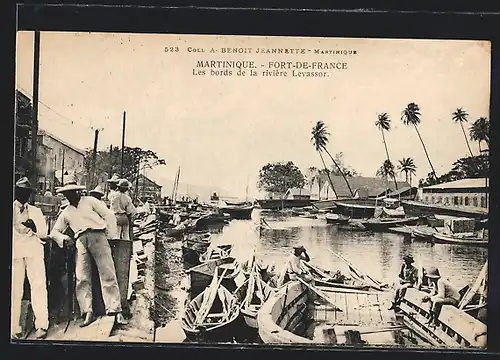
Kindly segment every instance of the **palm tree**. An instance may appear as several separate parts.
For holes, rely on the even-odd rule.
[[[490,144],[490,140],[489,136],[490,130],[490,123],[486,117],[481,117],[475,121],[471,126],[469,130],[470,139],[474,141],[478,141],[479,145],[479,150],[481,154],[481,142],[484,141],[486,142],[489,148]]]
[[[311,191],[313,186],[318,169],[316,167],[312,166],[307,169],[306,174],[307,181],[309,186],[309,190]]]
[[[323,121],[318,121],[313,128],[311,141],[315,147],[316,151],[320,154],[325,169],[327,169],[322,156],[322,151],[326,152],[341,174],[345,181],[352,197],[354,197],[354,194],[346,177],[344,173],[339,166],[332,156],[326,148],[328,141],[328,136],[330,135],[327,131],[326,126]],[[337,194],[333,186],[330,176],[328,172],[328,178],[333,191],[337,197]]]
[[[422,138],[418,129],[418,124],[421,122],[420,117],[421,115],[419,107],[416,103],[409,103],[402,113],[401,119],[405,125],[413,125],[415,129],[423,147],[426,156],[432,171],[433,176],[437,179],[437,176],[428,154],[428,153]]]
[[[399,160],[399,164],[398,169],[400,172],[405,174],[406,182],[410,184],[411,187],[412,183],[412,175],[416,175],[416,166],[412,158],[401,158],[403,159]]]
[[[377,170],[376,175],[384,178],[386,182],[387,183],[388,183],[388,179],[390,176],[391,178],[395,177],[395,173],[394,166],[391,162],[391,161],[386,159],[383,163],[381,167]],[[387,184],[386,184],[386,188],[388,188],[388,184]]]
[[[390,122],[391,122],[387,113],[383,113],[378,115],[378,119],[375,123],[375,126],[377,126],[381,132],[384,145],[386,153],[387,159],[390,163],[390,159],[388,150],[385,138],[385,131],[389,131],[390,129]],[[398,191],[397,181],[395,176],[393,178],[396,191],[397,189]]]
[[[474,156],[470,147],[470,146],[465,130],[463,126],[463,123],[468,121],[467,119],[469,115],[463,108],[457,108],[455,112],[453,112],[453,116],[452,118],[455,122],[460,124],[466,143],[466,144],[471,155],[472,156]]]

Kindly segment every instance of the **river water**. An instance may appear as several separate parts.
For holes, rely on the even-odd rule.
[[[345,263],[329,251],[329,249],[341,255],[358,268],[384,283],[392,284],[397,278],[404,255],[411,254],[416,261],[416,265],[438,267],[442,276],[448,278],[459,288],[475,281],[487,258],[487,249],[459,245],[435,244],[410,239],[400,234],[342,230],[335,225],[327,224],[324,218],[313,219],[297,217],[262,214],[260,209],[255,209],[252,215],[252,220],[233,220],[219,232],[212,234],[212,242],[217,243],[227,243],[234,244],[234,254],[237,258],[249,255],[254,248],[256,257],[265,263],[274,265],[278,271],[283,267],[286,258],[291,252],[294,245],[302,245],[306,248],[313,264],[329,270],[339,270],[344,274],[349,275]],[[259,232],[257,225],[261,216],[265,219],[272,229]]]

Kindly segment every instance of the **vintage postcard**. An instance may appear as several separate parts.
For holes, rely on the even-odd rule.
[[[15,182],[13,209],[11,338],[15,341],[97,341],[175,343],[289,344],[370,347],[487,349],[487,299],[490,114],[490,42],[482,41],[99,33],[35,32],[18,32],[16,81]]]

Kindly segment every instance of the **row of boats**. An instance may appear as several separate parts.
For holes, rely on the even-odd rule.
[[[254,254],[247,260],[239,260],[232,255],[232,246],[209,244],[206,251],[200,254],[197,265],[187,270],[190,287],[181,315],[181,326],[189,341],[238,342],[249,337],[256,336],[265,343],[279,344],[294,343],[300,344],[321,343],[341,345],[408,346],[415,345],[463,347],[482,347],[484,338],[474,339],[473,333],[485,330],[485,325],[470,314],[472,294],[476,294],[480,288],[477,283],[468,287],[462,300],[469,306],[469,312],[456,308],[445,310],[439,320],[442,331],[437,333],[427,328],[420,318],[416,320],[415,313],[424,314],[429,311],[420,301],[426,293],[413,289],[405,296],[403,310],[399,318],[393,312],[388,310],[392,295],[391,288],[361,270],[339,254],[332,252],[346,264],[349,271],[348,276],[336,271],[323,269],[309,262],[301,262],[312,278],[312,282],[299,279],[278,286],[278,275],[271,269],[259,262]],[[482,304],[472,304],[473,310],[485,305],[486,300],[482,298]],[[202,242],[210,243],[210,235],[203,235]],[[463,329],[464,319],[471,325]],[[480,275],[484,281],[484,268]]]

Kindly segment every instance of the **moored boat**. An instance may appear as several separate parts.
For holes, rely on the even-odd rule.
[[[310,263],[303,261],[302,264],[308,271],[310,275],[314,278],[314,284],[317,286],[336,288],[352,289],[359,290],[368,290],[371,288],[370,285],[362,282],[357,282],[341,274],[340,271],[336,272],[332,277],[327,271],[316,266]]]
[[[215,268],[212,280],[208,287],[185,305],[181,318],[181,326],[188,340],[193,341],[224,342],[232,342],[237,331],[238,324],[236,320],[239,318],[240,311],[236,299],[221,283],[225,273],[219,276]]]
[[[221,282],[224,287],[232,292],[237,288],[235,281],[236,276],[240,273],[240,266],[235,261],[235,257],[227,257],[219,259],[210,260],[189,269],[186,272],[189,278],[191,295],[192,298],[204,291],[207,286],[211,283],[216,267],[221,275],[225,269],[227,270]]]
[[[300,281],[291,281],[281,288],[266,301],[259,311],[257,320],[260,336],[264,343],[273,344],[310,344],[319,343],[359,345],[367,343],[371,345],[404,345],[396,343],[394,332],[404,331],[403,327],[397,323],[394,314],[387,310],[387,303],[389,299],[384,299],[384,292],[351,291],[347,293],[345,289],[330,289],[327,296],[317,288],[313,288]],[[321,301],[311,301],[313,289],[316,295],[321,294]]]
[[[254,206],[252,205],[228,205],[219,207],[219,208],[222,213],[227,213],[233,219],[243,220],[247,220],[251,219]]]
[[[200,255],[206,252],[211,243],[211,237],[210,233],[201,232],[203,233],[191,233],[186,236],[183,241],[182,246],[182,255],[184,260],[189,263],[195,265],[199,264]]]
[[[327,213],[326,215],[325,213],[325,217],[327,224],[348,224],[350,217],[344,215],[331,213]]]
[[[416,239],[425,241],[430,242],[432,241],[433,237],[433,233],[437,231],[434,228],[426,226],[418,226],[411,228],[411,236]]]
[[[435,243],[456,244],[472,246],[487,247],[489,242],[488,237],[484,237],[476,233],[449,234],[440,233],[435,231],[432,236]]]
[[[408,288],[400,305],[400,315],[406,325],[432,345],[438,347],[461,348],[486,348],[486,325],[473,317],[462,310],[450,305],[443,305],[435,326],[428,326],[429,303],[423,302],[423,298],[429,294],[413,288]],[[484,334],[481,336],[475,337],[478,334]]]
[[[244,283],[235,290],[234,295],[237,301],[240,305],[240,311],[247,326],[253,329],[257,329],[257,314],[262,305],[277,289],[271,287],[270,285],[263,281],[259,274],[259,270],[255,262],[253,268],[248,278]]]
[[[409,216],[433,216],[437,215],[446,216],[461,217],[474,218],[479,227],[480,221],[488,218],[488,209],[484,208],[474,208],[462,206],[449,206],[438,204],[430,204],[418,201],[406,200],[402,200],[401,202],[405,212]]]
[[[228,244],[221,244],[217,245],[209,246],[209,247],[206,252],[201,255],[200,256],[200,263],[203,263],[210,260],[214,260],[229,257],[232,249],[234,245]]]
[[[390,218],[374,218],[366,220],[361,222],[364,227],[368,230],[375,231],[388,231],[389,228],[398,226],[409,225],[416,225],[419,221],[420,217],[409,217],[407,218],[401,218],[403,219],[395,218],[396,219]]]

